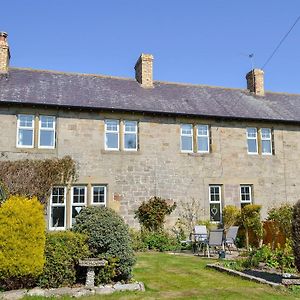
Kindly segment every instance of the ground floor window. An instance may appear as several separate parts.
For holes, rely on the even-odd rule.
[[[96,186],[92,186],[92,201],[91,199],[92,205],[102,205],[106,206],[106,186],[102,185],[94,185]]]
[[[210,216],[210,221],[215,222],[221,222],[222,215],[221,196],[221,185],[210,185],[209,188],[209,196]]]
[[[66,188],[64,187],[53,187],[50,199],[50,229],[65,229],[66,227]]]
[[[71,226],[75,223],[75,219],[76,217],[80,212],[87,204],[87,187],[85,186],[73,186],[71,192]]]
[[[240,188],[240,195],[241,207],[244,207],[245,205],[252,204],[252,186],[250,185],[241,185]]]

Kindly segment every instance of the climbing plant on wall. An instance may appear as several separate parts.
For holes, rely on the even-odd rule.
[[[0,161],[0,174],[1,190],[6,192],[7,197],[9,194],[20,195],[31,197],[36,196],[41,203],[46,203],[53,185],[62,184],[70,184],[76,180],[77,176],[76,163],[70,156],[66,156],[60,159],[57,158],[40,160],[28,160],[30,159],[11,161]]]

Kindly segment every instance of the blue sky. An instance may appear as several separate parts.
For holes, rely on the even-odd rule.
[[[11,66],[112,75],[124,77],[134,77],[134,63],[141,52],[154,54],[154,80],[193,83],[242,88],[246,87],[245,75],[251,68],[251,62],[247,55],[254,52],[254,66],[259,68],[263,65],[278,43],[300,14],[300,0],[260,0],[245,1],[237,0],[212,0],[208,1],[194,0],[185,1],[173,0],[112,0],[108,1],[94,0],[39,0],[1,0],[0,31],[8,31],[12,57]],[[265,85],[267,90],[300,93],[300,21],[265,69]]]

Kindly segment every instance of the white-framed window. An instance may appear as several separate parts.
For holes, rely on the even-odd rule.
[[[270,128],[261,128],[260,132],[261,134],[261,145],[262,155],[272,155],[272,133]]]
[[[57,186],[52,188],[50,199],[50,209],[49,228],[51,230],[62,230],[66,228],[66,187]]]
[[[248,127],[247,130],[247,140],[248,154],[258,154],[257,136],[257,128],[253,127]]]
[[[123,142],[124,146],[124,150],[129,151],[137,151],[138,145],[137,135],[138,131],[138,125],[137,121],[131,121],[125,120],[124,123],[124,138]]]
[[[41,148],[50,149],[54,149],[55,147],[55,117],[53,116],[42,116],[41,114],[39,121],[39,138],[38,147]]]
[[[75,223],[75,219],[76,217],[80,212],[87,204],[87,187],[85,186],[73,186],[71,190],[71,214],[70,212],[71,220],[70,224],[71,226]]]
[[[221,189],[221,185],[210,185],[209,188],[209,199],[210,217],[210,221],[215,222],[221,222],[222,220],[222,208]]]
[[[208,153],[209,151],[209,126],[207,125],[197,125],[197,151],[200,153]]]
[[[119,120],[105,120],[105,150],[119,150]]]
[[[34,146],[34,115],[27,115],[21,114],[17,116],[17,147],[24,148],[33,148]]]
[[[106,206],[106,186],[104,185],[93,185],[92,188],[91,193],[92,191],[91,200],[92,205],[101,205]]]
[[[248,204],[252,204],[252,186],[250,185],[241,185],[240,188],[240,197],[241,205],[242,207]]]
[[[181,127],[181,152],[193,152],[193,125],[191,124],[182,124]]]

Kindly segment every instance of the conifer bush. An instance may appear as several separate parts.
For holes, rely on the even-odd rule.
[[[31,199],[20,196],[11,196],[0,206],[0,284],[3,289],[11,289],[29,287],[34,284],[38,276],[42,273],[44,264],[45,232],[45,222],[43,205],[35,197]]]
[[[62,286],[70,286],[76,283],[78,276],[77,270],[79,272],[78,263],[79,260],[90,256],[90,252],[86,243],[87,237],[81,234],[68,231],[62,231],[60,232],[51,232],[47,234],[45,252],[46,260],[43,272],[39,280],[39,284],[41,287],[52,288],[56,288]]]
[[[107,269],[107,273],[112,274],[108,277],[104,278],[101,270],[98,274],[96,280],[98,283],[102,281],[108,282],[113,281],[127,280],[131,277],[132,267],[135,263],[135,259],[129,232],[129,229],[122,218],[113,210],[105,207],[87,207],[82,210],[76,218],[76,222],[73,227],[73,230],[87,235],[89,247],[93,257],[108,259],[108,264],[105,268]],[[112,263],[114,264],[112,269]]]
[[[293,212],[292,231],[293,248],[295,260],[295,265],[299,272],[300,272],[300,199],[294,206]]]

